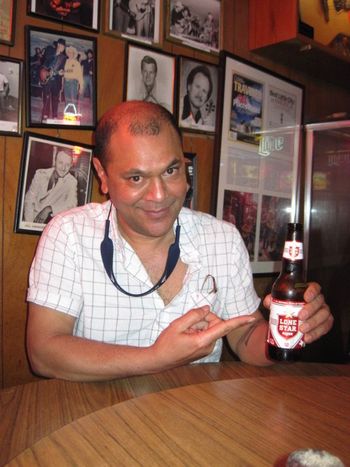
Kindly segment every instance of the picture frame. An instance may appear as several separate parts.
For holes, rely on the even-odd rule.
[[[16,0],[0,0],[0,9],[1,13],[0,20],[0,44],[4,44],[10,46],[14,46],[15,36],[15,27],[16,5],[17,4]]]
[[[69,127],[77,129],[94,129],[96,125],[97,105],[96,93],[97,85],[96,65],[97,61],[97,39],[94,37],[63,32],[35,27],[27,26],[26,35],[27,77],[27,106],[26,114],[28,127],[45,127],[64,128]],[[58,48],[60,53],[56,54]]]
[[[160,104],[172,113],[175,113],[175,103],[176,93],[175,89],[176,75],[176,56],[150,48],[128,43],[127,50],[126,71],[126,75],[124,91],[124,100],[140,100],[152,102]]]
[[[163,15],[163,1],[159,0],[145,0],[142,2],[123,0],[109,0],[106,2],[105,21],[105,32],[114,36],[124,39],[155,46],[160,44],[161,40],[161,19]]]
[[[0,56],[0,83],[3,87],[3,89],[0,93],[0,135],[17,136],[21,136],[22,126],[22,100],[23,78],[23,62],[24,61],[4,56]]]
[[[100,15],[100,0],[86,0],[83,2],[74,2],[72,1],[58,2],[43,0],[27,0],[27,10],[29,15],[43,18],[51,21],[97,32],[99,31]]]
[[[89,145],[29,132],[25,132],[22,153],[21,167],[18,186],[14,232],[19,233],[40,234],[50,219],[55,215],[65,210],[88,203],[91,199],[92,181],[92,165],[93,147]]]
[[[179,109],[178,114],[178,124],[180,128],[189,131],[211,133],[215,133],[216,125],[218,82],[219,71],[217,66],[215,65],[200,61],[187,57],[181,56],[179,59],[179,77],[178,82],[179,88],[178,95],[179,99],[177,108]]]
[[[189,188],[186,194],[185,202],[183,206],[194,210],[197,209],[197,154],[189,152],[185,152],[184,154],[186,166],[186,176]]]
[[[185,5],[182,1],[176,0],[167,0],[166,25],[166,39],[175,42],[210,53],[218,54],[221,48],[222,6],[221,0],[204,0],[200,1],[194,0],[186,0]]]
[[[215,155],[212,214],[236,225],[247,247],[253,273],[258,274],[272,274],[280,270],[286,223],[298,221],[299,211],[300,149],[303,100],[304,89],[302,85],[224,51],[220,55],[220,65],[223,71],[223,85],[220,89],[219,100],[223,108],[218,124],[218,138],[215,150]]]

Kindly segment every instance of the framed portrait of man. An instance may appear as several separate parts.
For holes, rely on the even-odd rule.
[[[160,0],[108,0],[106,3],[106,25],[105,32],[130,40],[144,43],[150,45],[156,45],[160,43],[160,20],[163,10],[163,2]]]
[[[220,0],[167,0],[166,25],[166,39],[208,52],[217,53],[220,51],[221,36],[221,27],[222,5]]]
[[[15,233],[40,233],[53,216],[59,213],[87,203],[91,200],[92,177],[91,163],[93,151],[92,146],[33,133],[25,132],[24,138],[21,167],[18,187],[15,223]]]
[[[172,113],[174,113],[175,105],[175,88],[174,84],[176,81],[176,60],[175,56],[149,48],[128,44],[126,67],[126,86],[124,92],[125,100],[141,100],[160,104]]]
[[[72,26],[91,30],[95,31],[99,31],[99,0],[57,0],[53,1],[43,0],[27,0],[28,13],[33,16],[38,16],[55,22],[66,23]]]
[[[190,131],[215,133],[217,106],[218,82],[218,67],[214,65],[184,57],[180,57],[179,87],[178,120],[179,127]]]
[[[23,70],[23,61],[7,57],[0,56],[0,135],[19,136],[21,133],[22,100]]]
[[[96,122],[96,98],[97,76],[96,71],[97,55],[97,38],[35,27],[27,27],[27,41],[26,45],[27,63],[27,77],[26,81],[27,87],[27,127],[67,127],[83,129],[94,129]]]

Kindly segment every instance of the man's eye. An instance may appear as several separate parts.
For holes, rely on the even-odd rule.
[[[175,173],[178,169],[177,167],[171,167],[166,170],[166,174],[171,175]]]
[[[128,179],[131,181],[136,183],[140,181],[141,179],[142,178],[138,175],[134,175],[136,176],[132,176]]]

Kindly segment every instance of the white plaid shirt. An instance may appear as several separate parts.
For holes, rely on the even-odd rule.
[[[209,303],[216,314],[223,319],[255,312],[259,304],[259,300],[254,289],[247,251],[237,229],[231,224],[219,220],[209,215],[183,208],[179,216],[181,228],[180,241],[181,260],[188,265],[182,289],[167,306],[156,291],[143,297],[129,297],[116,289],[105,272],[101,257],[100,249],[110,205],[108,201],[102,204],[91,203],[55,216],[42,233],[31,269],[27,299],[31,302],[66,313],[76,318],[74,335],[107,343],[137,346],[150,346],[170,323],[194,307]],[[118,233],[116,216],[112,215],[110,234],[114,244],[113,266],[115,275],[121,287],[132,293],[141,293],[151,288],[152,284],[145,269],[133,249]],[[222,345],[219,339],[213,353],[200,361],[219,361]],[[208,274],[215,278],[217,293],[211,293],[212,284],[204,279]]]

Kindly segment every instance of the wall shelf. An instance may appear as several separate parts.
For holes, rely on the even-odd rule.
[[[350,59],[315,41],[303,35],[298,33],[298,0],[264,0],[264,8],[261,9],[262,2],[258,0],[249,0],[249,47],[251,51],[273,61],[293,67],[316,78],[350,89]]]

